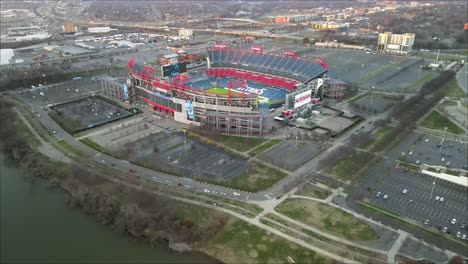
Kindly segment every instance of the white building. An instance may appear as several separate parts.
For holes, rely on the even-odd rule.
[[[14,52],[13,49],[0,49],[0,65],[5,65],[10,64],[11,60],[14,56]]]
[[[88,28],[88,32],[91,33],[107,33],[111,31],[115,31],[118,29],[107,27],[91,27],[93,28]]]
[[[181,29],[177,32],[179,33],[179,37],[189,37],[193,35],[193,30],[191,29]]]
[[[415,38],[415,34],[413,33],[398,34],[394,34],[390,32],[386,32],[384,33],[380,33],[378,38],[377,51],[383,53],[387,53],[399,55],[408,55],[412,50]]]

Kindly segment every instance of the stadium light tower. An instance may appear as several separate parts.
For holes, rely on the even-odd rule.
[[[186,137],[186,130],[185,129],[183,130],[184,136],[184,143],[185,157],[187,155],[187,151],[186,142],[187,144]]]
[[[95,95],[93,92],[92,96],[93,96],[94,107],[95,115],[98,115],[97,107],[95,99]]]

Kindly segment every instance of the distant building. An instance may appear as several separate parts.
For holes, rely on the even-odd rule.
[[[413,33],[398,34],[394,34],[390,32],[386,32],[384,33],[380,33],[378,38],[377,51],[383,53],[387,53],[399,55],[408,55],[412,50],[415,38],[415,34]]]
[[[107,33],[111,31],[115,31],[118,30],[113,28],[107,27],[90,27],[92,28],[88,28],[88,32],[91,33]]]
[[[287,16],[276,16],[274,20],[275,23],[278,24],[285,24],[289,23],[289,17]]]
[[[64,33],[68,34],[72,34],[77,32],[78,31],[76,25],[75,25],[71,23],[66,23],[62,25],[62,29]]]
[[[0,65],[6,65],[11,63],[12,61],[13,56],[14,58],[14,53],[13,49],[0,49]]]
[[[193,35],[193,30],[191,29],[181,29],[178,31],[179,37],[189,37]]]

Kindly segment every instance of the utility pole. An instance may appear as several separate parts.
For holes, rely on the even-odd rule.
[[[439,59],[440,51],[440,48],[437,53],[437,56],[436,61],[440,60]]]
[[[184,136],[184,142],[185,156],[187,155],[187,151],[186,142],[187,144],[186,137],[186,130],[185,129],[183,130]]]

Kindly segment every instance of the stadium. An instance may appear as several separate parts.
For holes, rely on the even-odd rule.
[[[124,88],[124,101],[135,101],[150,105],[154,111],[163,111],[174,118],[174,120],[199,126],[207,132],[231,135],[260,136],[267,132],[269,116],[269,109],[277,107],[287,102],[287,97],[293,95],[310,104],[312,97],[318,93],[316,89],[312,91],[312,87],[317,87],[316,80],[324,76],[328,69],[326,61],[319,57],[315,60],[298,58],[293,51],[285,50],[283,54],[276,54],[264,53],[261,46],[253,46],[249,49],[241,49],[229,48],[224,44],[217,44],[207,50],[207,68],[201,72],[195,74],[184,72],[187,68],[184,61],[175,61],[162,67],[163,78],[154,76],[154,67],[139,64],[133,59],[128,62],[129,77]]]

